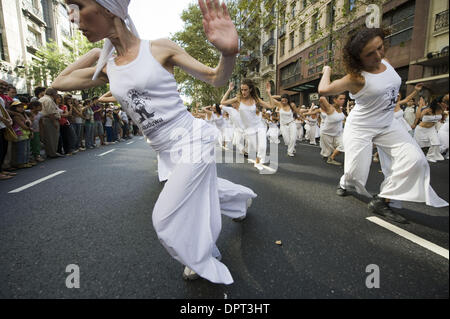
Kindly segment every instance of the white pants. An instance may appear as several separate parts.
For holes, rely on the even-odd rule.
[[[304,129],[301,123],[298,123],[296,124],[297,128],[297,139],[300,141],[302,141],[304,137]]]
[[[435,162],[444,160],[444,158],[440,152],[440,141],[436,127],[426,128],[420,126],[416,126],[415,133],[414,137],[420,147],[424,148],[429,147],[429,149],[426,158],[431,162]]]
[[[281,124],[280,129],[283,137],[284,143],[288,146],[288,150],[287,152],[292,155],[295,151],[296,142],[297,138],[297,127],[295,123],[296,122],[292,122],[286,125]]]
[[[312,126],[308,124],[306,124],[305,127],[305,131],[306,131],[305,135],[305,139],[309,140],[310,142],[310,144],[312,144],[316,145],[316,126],[314,125]]]
[[[154,207],[152,218],[154,227],[162,244],[173,258],[192,269],[200,276],[214,283],[227,284],[233,283],[232,277],[227,267],[215,258],[220,255],[216,242],[221,230],[221,213],[234,218],[245,216],[247,208],[247,200],[257,196],[251,189],[218,178],[217,173],[214,153],[217,134],[210,125],[203,121],[202,134],[196,141],[196,145],[189,150],[190,155],[199,152],[212,160],[191,161],[183,161],[173,164],[170,177],[164,187]]]
[[[277,127],[272,127],[268,130],[267,134],[270,143],[278,144],[280,143],[279,136],[279,128]]]
[[[254,160],[255,157],[259,158],[261,163],[265,163],[266,159],[267,143],[267,130],[261,126],[256,128],[252,128],[245,130],[245,135],[248,145],[248,150],[249,158]]]
[[[436,207],[448,206],[447,202],[438,197],[430,185],[430,169],[427,161],[423,153],[409,134],[395,120],[388,128],[369,128],[360,126],[356,127],[348,120],[343,133],[345,156],[344,174],[340,181],[340,186],[345,189],[355,187],[358,193],[371,197],[365,187],[369,173],[372,160],[372,144],[383,150],[386,156],[390,158],[392,164],[390,165],[391,173],[385,179],[380,188],[380,197],[395,200],[417,202],[424,202],[428,205]]]
[[[344,152],[343,139],[343,137],[342,132],[341,134],[337,136],[333,136],[325,134],[322,134],[320,139],[321,155],[323,157],[329,157],[333,154],[335,150],[337,150],[342,153]]]

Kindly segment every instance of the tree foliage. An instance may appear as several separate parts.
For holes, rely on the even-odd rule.
[[[22,69],[20,75],[26,78],[32,85],[34,87],[40,86],[49,87],[59,74],[69,65],[74,62],[80,57],[95,47],[102,47],[103,42],[91,43],[83,36],[78,32],[76,32],[72,40],[72,46],[70,47],[65,45],[61,48],[54,40],[48,42],[43,46],[38,49],[35,53],[37,59],[33,59],[31,63],[27,64],[24,69]],[[108,85],[104,86],[82,91],[83,98],[102,95],[109,90]]]

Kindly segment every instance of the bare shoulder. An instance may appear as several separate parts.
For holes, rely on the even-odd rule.
[[[183,50],[180,46],[173,41],[169,39],[165,38],[160,39],[154,40],[150,42],[150,48],[153,56],[159,60],[159,58],[164,58],[166,59],[178,53]]]

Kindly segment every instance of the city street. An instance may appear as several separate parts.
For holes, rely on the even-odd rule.
[[[411,222],[405,225],[388,223],[418,237],[417,243],[377,224],[382,218],[371,219],[367,207],[369,199],[359,196],[337,197],[335,193],[343,168],[326,164],[321,158],[319,147],[298,143],[296,157],[287,157],[285,144],[280,143],[278,172],[273,175],[260,175],[252,164],[218,164],[218,176],[251,188],[258,196],[249,210],[247,220],[235,222],[224,216],[221,233],[217,244],[223,256],[222,262],[229,268],[234,280],[231,286],[215,285],[203,279],[186,283],[182,278],[183,266],[170,257],[158,240],[152,224],[152,209],[163,186],[158,182],[156,154],[141,136],[128,141],[77,154],[68,158],[46,161],[31,169],[18,171],[18,177],[0,183],[0,256],[0,298],[189,298],[239,299],[264,298],[282,299],[299,298],[449,298],[449,209],[428,207],[422,204],[406,203],[400,213]],[[449,202],[449,160],[431,165],[431,184],[439,196]],[[66,267],[73,264],[80,268],[80,289],[66,288]],[[384,176],[379,171],[379,164],[373,163],[367,186],[373,194],[377,193]],[[370,265],[378,265],[380,287],[371,289],[366,286],[366,278],[372,274],[365,269]],[[50,178],[27,188],[23,187],[50,176]],[[342,154],[336,160],[343,162]]]

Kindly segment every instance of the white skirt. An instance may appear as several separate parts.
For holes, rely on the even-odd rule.
[[[192,269],[200,276],[214,283],[223,284],[230,284],[234,282],[227,267],[215,258],[220,255],[216,243],[221,230],[221,213],[234,218],[245,216],[247,209],[247,201],[257,196],[251,189],[238,185],[217,177],[215,158],[215,142],[217,138],[217,130],[202,120],[195,119],[194,124],[194,132],[191,136],[191,141],[178,143],[173,147],[175,155],[180,153],[180,148],[185,152],[179,161],[172,160],[163,164],[170,169],[170,175],[154,207],[152,217],[154,227],[162,244],[173,258]],[[161,158],[167,158],[165,153]],[[160,154],[168,152],[160,151]]]
[[[379,196],[385,198],[393,200],[417,202],[425,202],[428,206],[441,207],[449,206],[447,202],[438,197],[430,185],[430,168],[424,154],[413,139],[398,121],[393,120],[391,126],[384,128],[370,128],[362,126],[355,126],[347,120],[343,135],[345,154],[344,174],[340,181],[340,186],[345,189],[354,187],[361,194],[372,197],[365,187],[372,162],[372,145],[374,144],[383,151],[390,161],[389,172],[381,186]]]

